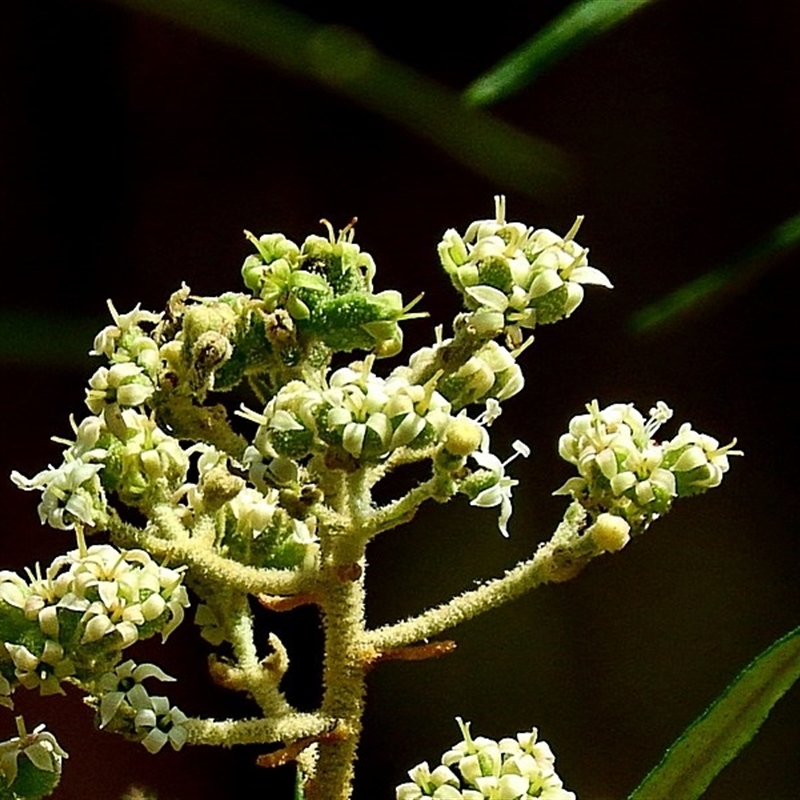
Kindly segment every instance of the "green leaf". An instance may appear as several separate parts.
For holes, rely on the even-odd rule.
[[[303,782],[304,782],[302,770],[298,764],[296,771],[295,783],[294,792],[294,800],[304,800],[305,795],[304,794]]]
[[[520,47],[474,81],[464,92],[464,100],[471,106],[491,105],[515,93],[547,70],[550,66],[587,42],[605,32],[654,0],[578,0],[559,16]]]
[[[671,746],[660,763],[650,772],[630,796],[628,800],[663,800],[668,797],[689,800],[700,797],[714,778],[744,747],[755,735],[775,704],[800,676],[800,626],[777,641],[754,660],[725,691]]]
[[[800,212],[778,225],[764,238],[742,253],[729,264],[708,271],[662,298],[636,312],[629,321],[629,327],[636,335],[676,321],[699,309],[702,305],[719,297],[724,292],[741,291],[757,277],[766,272],[776,258],[789,252],[800,245]]]
[[[561,194],[574,176],[573,165],[561,149],[481,110],[466,107],[460,94],[379,52],[363,35],[345,26],[321,24],[276,2],[242,0],[108,0],[119,5],[163,18],[212,40],[220,42],[269,62],[280,69],[308,79],[395,123],[438,147],[449,157],[495,183],[530,196],[545,198]]]

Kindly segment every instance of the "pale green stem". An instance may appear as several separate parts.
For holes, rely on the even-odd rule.
[[[590,559],[601,553],[590,537],[580,537],[579,532],[586,513],[576,504],[572,504],[550,542],[541,546],[532,558],[517,565],[502,577],[488,582],[416,617],[367,632],[365,641],[378,652],[409,645],[439,634],[490,610],[513,600],[544,583],[565,581],[577,574]]]
[[[182,528],[180,536],[174,539],[156,535],[151,532],[152,528],[142,530],[114,519],[109,523],[109,530],[115,543],[128,547],[134,546],[146,549],[155,559],[164,559],[173,565],[187,565],[191,574],[199,580],[227,587],[243,593],[256,594],[291,595],[312,590],[318,578],[317,573],[251,567],[218,555],[188,538]],[[162,526],[159,521],[159,528],[171,535],[175,525]]]
[[[321,712],[339,721],[333,736],[319,742],[319,756],[314,776],[306,784],[306,800],[347,800],[351,795],[354,762],[361,731],[364,709],[366,660],[363,645],[365,632],[364,549],[360,531],[372,511],[367,473],[361,470],[347,477],[347,507],[351,517],[350,531],[331,534],[321,533],[324,559],[328,565],[319,588],[325,631],[325,655],[323,676],[325,689]]]
[[[405,496],[382,507],[370,515],[365,526],[360,532],[364,542],[382,532],[409,522],[414,516],[418,508],[426,501],[430,499],[444,500],[453,495],[455,490],[452,480],[446,476],[436,475],[408,492]]]
[[[236,596],[229,593],[226,605],[230,622],[228,630],[236,661],[245,672],[251,672],[257,668],[259,659],[254,641],[253,619],[246,595],[240,594]]]
[[[288,742],[319,735],[335,728],[336,720],[321,713],[302,713],[296,712],[280,716],[274,716],[262,719],[236,720],[221,720],[191,719],[186,722],[189,743],[196,745],[204,745],[228,747],[243,744],[262,744],[278,742]]]
[[[306,800],[346,800],[350,797],[355,757],[362,726],[364,708],[366,663],[361,645],[365,632],[363,574],[355,581],[341,579],[333,568],[324,586],[324,600],[322,605],[325,625],[325,654],[324,673],[325,693],[320,713],[338,720],[334,737],[320,742],[315,774],[306,787]]]

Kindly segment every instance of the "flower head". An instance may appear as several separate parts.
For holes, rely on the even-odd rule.
[[[492,336],[504,331],[510,343],[518,347],[522,342],[522,331],[570,316],[583,299],[583,286],[590,284],[612,288],[608,278],[599,270],[588,265],[588,249],[582,247],[574,240],[583,218],[579,217],[563,238],[547,229],[535,229],[518,222],[508,223],[505,218],[505,198],[495,197],[496,219],[473,222],[462,237],[453,228],[446,232],[439,246],[440,261],[461,294],[470,313],[470,323],[477,331]]]
[[[571,419],[568,432],[559,439],[559,455],[576,466],[580,477],[569,479],[555,494],[571,494],[597,516],[607,512],[640,531],[658,516],[668,511],[675,497],[694,494],[718,485],[728,467],[728,456],[742,454],[733,448],[735,441],[721,448],[716,439],[695,431],[685,422],[674,440],[659,442],[653,438],[662,425],[672,417],[672,411],[662,400],[655,404],[647,419],[631,404],[615,404],[601,408],[596,400],[587,405],[587,413]]]
[[[502,739],[499,743],[485,737],[471,737],[470,724],[456,718],[464,737],[441,757],[441,765],[432,770],[425,761],[408,772],[413,782],[400,785],[396,790],[396,800],[420,800],[425,797],[440,800],[525,800],[529,798],[542,798],[546,800],[575,800],[575,795],[563,789],[563,785],[554,768],[555,758],[546,742],[537,741],[537,730],[518,734],[516,739]]]

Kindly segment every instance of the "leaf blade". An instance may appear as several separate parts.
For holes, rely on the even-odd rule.
[[[486,106],[500,101],[515,93],[542,74],[552,65],[583,45],[626,19],[632,14],[655,0],[578,0],[522,45],[470,84],[464,92],[464,98],[467,104],[473,106]]]
[[[628,800],[663,800],[668,797],[678,797],[684,800],[699,798],[714,778],[744,747],[755,735],[775,704],[800,676],[800,626],[772,644],[744,669],[716,701],[693,722],[669,748],[661,761],[645,778],[630,796]]]

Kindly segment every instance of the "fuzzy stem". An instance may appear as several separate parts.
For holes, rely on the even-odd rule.
[[[354,581],[342,580],[334,569],[325,583],[325,600],[323,604],[326,648],[324,670],[325,693],[321,710],[322,715],[335,718],[339,721],[336,736],[320,742],[315,774],[306,787],[306,800],[346,800],[350,798],[354,763],[361,730],[364,709],[366,661],[360,644],[364,636],[364,572]]]
[[[442,500],[449,499],[455,492],[455,486],[453,480],[447,475],[437,474],[431,478],[412,489],[403,497],[380,508],[370,516],[367,523],[361,533],[365,542],[379,533],[409,522],[414,516],[418,508],[426,501],[430,499]]]
[[[602,552],[589,537],[578,536],[585,519],[585,511],[575,503],[566,512],[564,518],[550,541],[540,547],[531,559],[520,563],[501,578],[494,579],[443,604],[404,621],[384,626],[366,633],[365,641],[378,652],[411,644],[429,638],[519,597],[542,584],[550,582],[562,582],[575,576],[595,556]]]
[[[229,747],[242,744],[262,744],[266,743],[295,741],[302,738],[324,734],[335,727],[335,720],[320,713],[295,713],[258,719],[226,720],[191,719],[186,722],[189,743],[196,745],[205,745]]]
[[[317,573],[246,566],[234,560],[222,557],[190,539],[182,529],[180,534],[172,538],[173,525],[159,525],[159,529],[169,531],[169,539],[152,533],[152,528],[142,530],[113,518],[108,526],[113,541],[120,546],[129,547],[135,546],[147,550],[154,558],[165,559],[172,564],[188,566],[190,573],[205,582],[218,584],[243,593],[256,594],[290,595],[312,590],[317,579]]]
[[[319,741],[319,755],[315,772],[306,785],[306,800],[347,800],[351,797],[354,763],[361,730],[365,695],[365,674],[369,663],[363,645],[365,635],[364,546],[360,531],[370,514],[371,499],[366,471],[361,470],[347,477],[346,503],[352,524],[346,533],[320,533],[326,566],[319,588],[325,633],[325,653],[323,677],[325,689],[321,713],[339,720],[335,734]]]

